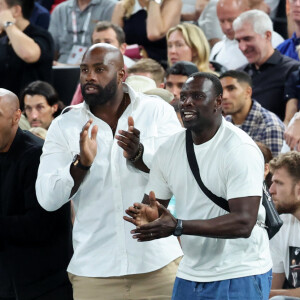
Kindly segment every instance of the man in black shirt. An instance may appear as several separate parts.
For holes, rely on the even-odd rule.
[[[289,101],[285,98],[286,90],[285,84],[291,73],[300,66],[299,62],[283,55],[272,47],[272,22],[268,15],[261,11],[257,10],[251,10],[243,13],[233,21],[233,26],[235,33],[235,39],[239,42],[239,47],[249,62],[250,63],[240,69],[246,72],[251,76],[253,84],[253,98],[257,100],[263,107],[276,114],[283,120],[291,118],[296,111],[293,101]]]
[[[70,205],[64,205],[60,210],[50,213],[41,208],[37,201],[35,190],[35,185],[43,141],[30,133],[18,128],[21,113],[17,96],[8,90],[0,89],[0,299],[19,300],[72,300],[72,289],[67,276],[66,269],[72,254],[71,237]]]
[[[42,80],[51,83],[52,75],[52,64],[54,53],[54,45],[51,35],[44,29],[31,25],[29,20],[34,4],[34,0],[1,0],[0,11],[0,31],[3,35],[0,39],[0,86],[14,92],[19,95],[21,89],[31,82],[37,80]]]

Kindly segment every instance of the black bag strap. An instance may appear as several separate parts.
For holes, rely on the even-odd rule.
[[[192,135],[191,131],[187,129],[186,132],[186,148],[187,156],[190,168],[200,188],[209,199],[210,199],[217,205],[223,209],[229,212],[230,212],[229,206],[227,201],[223,198],[219,197],[214,194],[209,190],[207,188],[203,183],[201,179],[199,169],[194,150],[193,144]]]

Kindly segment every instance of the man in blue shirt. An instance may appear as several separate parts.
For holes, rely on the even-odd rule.
[[[283,54],[299,61],[299,56],[297,48],[299,48],[300,44],[300,16],[299,12],[300,8],[300,2],[296,0],[289,0],[290,2],[290,7],[291,17],[295,25],[295,31],[290,39],[285,40],[285,41],[278,46],[277,49]]]

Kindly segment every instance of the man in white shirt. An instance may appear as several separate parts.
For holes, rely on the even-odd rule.
[[[133,238],[141,242],[167,237],[171,235],[180,236],[184,255],[179,267],[173,291],[172,300],[220,299],[225,300],[268,299],[271,283],[271,269],[272,265],[269,249],[268,236],[266,230],[258,225],[257,221],[265,222],[265,211],[261,201],[264,166],[262,154],[251,138],[244,132],[222,118],[222,85],[215,75],[208,73],[197,73],[190,76],[182,88],[180,96],[180,111],[186,132],[179,132],[171,137],[159,148],[154,157],[144,200],[150,201],[150,206],[136,203],[126,211],[131,217],[123,217],[128,221],[138,226],[133,232]],[[203,183],[211,192],[220,197],[229,207],[229,213],[214,203],[199,187],[191,171],[187,157],[186,138],[191,137],[191,148],[195,150],[196,162],[199,167]],[[176,199],[176,211],[178,219],[175,219],[165,207],[173,194]],[[147,224],[150,220],[156,220]]]
[[[136,245],[129,233],[133,227],[122,219],[124,210],[134,200],[142,198],[153,156],[158,146],[172,134],[182,130],[172,107],[161,99],[135,92],[128,86],[122,83],[125,75],[122,53],[116,47],[106,44],[95,44],[85,53],[81,66],[81,88],[85,102],[75,106],[68,112],[55,119],[49,129],[43,150],[36,187],[38,199],[42,207],[50,211],[57,209],[72,198],[75,211],[75,219],[73,231],[74,254],[68,268],[69,276],[73,286],[74,299],[96,300],[101,299],[110,300],[125,299],[170,299],[177,266],[175,260],[183,254],[176,238]]]
[[[234,38],[234,31],[232,25],[233,21],[243,12],[249,9],[248,2],[247,0],[219,0],[217,4],[217,14],[218,18],[222,31],[224,34],[222,40],[215,44],[211,51],[210,58],[211,61],[215,61],[226,67],[228,70],[235,69],[239,68],[248,63],[247,59],[239,48],[238,43]],[[272,40],[272,44],[274,48],[283,42],[283,38],[277,33],[273,31]]]
[[[300,152],[293,151],[283,154],[281,154],[269,162],[270,169],[273,174],[272,180],[273,182],[270,188],[270,192],[277,210],[281,215],[281,217],[284,222],[283,226],[270,242],[270,246],[273,262],[273,281],[270,296],[279,295],[293,297],[300,297],[300,240],[299,236],[300,224]],[[287,283],[284,288],[284,283],[287,279]]]

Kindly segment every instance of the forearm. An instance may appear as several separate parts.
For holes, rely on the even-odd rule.
[[[147,13],[148,13],[146,25],[147,31],[147,36],[149,40],[153,41],[157,40],[161,38],[165,35],[164,28],[164,23],[162,19],[161,10],[161,9],[160,5],[155,2],[150,0],[147,9]]]
[[[71,163],[70,169],[70,173],[74,181],[74,185],[71,191],[69,198],[71,198],[78,190],[83,181],[86,176],[88,172],[87,170],[84,170],[76,167],[72,164]]]
[[[123,20],[125,12],[125,10],[122,2],[118,2],[115,6],[112,16],[111,21],[112,23],[117,25],[123,28],[124,24]]]
[[[230,213],[225,215],[215,218],[207,220],[183,220],[183,234],[188,235],[204,236],[208,237],[219,238],[247,238],[250,236],[255,223],[251,217],[251,216],[246,214],[242,215],[238,213]]]
[[[142,158],[141,159],[134,163],[133,162],[134,167],[138,169],[143,172],[148,173],[150,172],[150,169],[147,167]]]
[[[147,30],[147,36],[149,40],[154,41],[164,37],[169,29],[179,23],[180,21],[181,2],[175,1],[178,3],[173,3],[168,0],[165,0],[161,6],[154,1],[150,0],[147,9],[148,14],[147,17],[147,24],[146,22]]]
[[[185,13],[181,14],[181,21],[197,21],[198,17],[199,19],[200,14],[195,11],[196,12],[189,13]]]
[[[298,109],[298,100],[295,98],[293,98],[288,101],[286,105],[286,109],[284,123],[287,127],[288,125],[288,124],[297,111]]]
[[[297,288],[293,289],[273,289],[270,291],[270,295],[269,298],[276,296],[287,296],[296,297],[300,297],[300,288]]]
[[[15,52],[21,59],[27,63],[33,63],[38,61],[41,55],[41,50],[38,44],[32,39],[25,34],[19,29],[14,25],[10,25],[12,26],[7,27],[6,32],[8,37]]]

